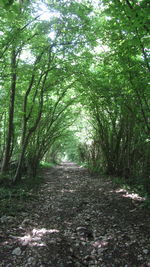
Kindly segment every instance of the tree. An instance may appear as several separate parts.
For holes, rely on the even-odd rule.
[[[131,181],[136,180],[144,184],[148,184],[149,175],[148,171],[149,157],[149,117],[150,112],[149,101],[149,65],[148,14],[148,1],[123,1],[117,0],[113,1],[103,0],[97,4],[101,8],[97,9],[95,1],[57,1],[51,0],[47,1],[20,1],[7,1],[8,6],[4,8],[2,15],[0,49],[1,47],[0,60],[1,67],[0,76],[0,97],[4,108],[0,108],[1,127],[0,136],[0,150],[2,162],[2,172],[6,173],[13,161],[15,166],[14,175],[14,183],[20,180],[24,169],[34,177],[41,159],[51,157],[56,158],[61,155],[68,155],[68,158],[85,161],[91,169],[125,177]],[[42,2],[45,7],[48,17],[43,19],[43,14],[37,11]],[[77,114],[85,115],[86,123],[83,123],[83,118]],[[72,137],[74,147],[70,147],[69,142]],[[83,141],[79,133],[84,133]]]
[[[70,86],[70,82],[74,81],[75,65],[79,65],[78,60],[81,49],[86,50],[85,43],[90,44],[88,29],[90,28],[90,17],[87,16],[91,11],[91,7],[77,2],[68,2],[68,6],[64,8],[64,3],[58,4],[51,1],[46,6],[59,14],[51,17],[49,21],[38,21],[39,15],[35,12],[29,13],[30,8],[33,8],[32,3],[26,5],[27,10],[23,9],[20,10],[20,6],[14,3],[10,7],[13,15],[14,21],[10,29],[8,25],[9,17],[6,9],[5,14],[5,21],[8,31],[8,35],[2,44],[3,51],[1,57],[5,57],[9,62],[10,53],[13,46],[13,60],[8,69],[8,73],[11,69],[13,83],[9,93],[10,97],[10,108],[8,120],[8,129],[4,129],[7,133],[7,140],[5,146],[5,150],[2,167],[2,172],[6,171],[11,160],[17,161],[17,168],[14,177],[14,183],[21,179],[22,172],[22,168],[25,163],[26,154],[29,143],[35,135],[41,120],[45,117],[50,120],[55,113],[55,101],[51,111],[52,115],[49,111],[46,112],[45,108],[47,105],[45,100],[49,94],[54,91],[59,87]],[[31,60],[27,59],[23,60],[23,55],[25,48]],[[66,107],[72,103],[72,99],[67,102]],[[65,109],[63,107],[58,116],[58,118]],[[16,146],[13,148],[13,140],[16,140]],[[14,118],[14,110],[18,112]],[[61,100],[60,104],[65,105]],[[48,130],[51,131],[51,125]],[[78,38],[82,37],[82,41]],[[51,32],[54,35],[51,37]],[[72,74],[72,79],[69,78]],[[9,35],[11,30],[11,37]]]

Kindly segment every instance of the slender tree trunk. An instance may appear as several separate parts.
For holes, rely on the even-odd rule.
[[[22,173],[22,169],[24,158],[25,153],[27,146],[28,142],[26,141],[23,146],[22,149],[19,160],[17,168],[13,181],[13,183],[18,183],[16,182],[20,181]]]
[[[7,170],[11,155],[11,149],[13,136],[14,126],[14,105],[15,101],[16,85],[16,81],[17,77],[16,72],[16,53],[14,48],[12,49],[11,62],[11,79],[10,96],[9,111],[8,128],[6,140],[6,144],[4,154],[1,171],[2,173],[6,171]]]
[[[17,168],[16,172],[13,179],[13,182],[16,183],[19,181],[20,181],[22,174],[22,168],[24,160],[24,158],[30,138],[32,135],[36,130],[41,118],[43,109],[43,100],[44,88],[47,77],[49,72],[49,67],[48,69],[45,73],[45,75],[43,79],[43,82],[42,79],[43,75],[42,73],[39,79],[39,86],[36,90],[38,90],[40,86],[40,83],[42,80],[41,88],[40,92],[39,101],[39,107],[38,114],[33,126],[29,129],[27,134],[27,125],[28,121],[31,117],[32,116],[33,106],[31,108],[28,115],[27,116],[27,111],[28,97],[32,89],[34,82],[35,78],[35,74],[33,73],[30,81],[29,86],[26,92],[24,99],[24,104],[23,109],[24,113],[23,122],[23,128],[21,146],[21,151]],[[37,63],[40,62],[45,50],[37,57],[34,68],[36,68]],[[34,97],[33,105],[38,92],[36,91]]]
[[[16,172],[14,177],[13,182],[16,183],[21,179],[22,172],[22,168],[24,160],[24,156],[26,152],[27,147],[29,143],[30,138],[31,136],[35,131],[36,130],[41,118],[42,113],[43,101],[43,91],[42,89],[41,96],[41,104],[38,116],[37,117],[36,121],[33,127],[29,129],[29,131],[26,137],[24,137],[22,145],[21,153],[20,155],[18,164]],[[23,134],[24,136],[24,133]]]

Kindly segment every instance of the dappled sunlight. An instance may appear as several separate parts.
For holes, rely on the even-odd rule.
[[[93,245],[95,248],[101,248],[106,247],[110,244],[108,243],[110,242],[102,240],[98,240],[94,242]]]
[[[145,199],[145,198],[140,196],[136,193],[130,192],[125,189],[121,188],[119,189],[118,189],[114,191],[110,191],[110,192],[114,192],[119,194],[123,196],[121,197],[127,198],[131,198],[129,199],[140,201],[144,201]]]
[[[59,230],[55,229],[48,229],[44,228],[38,229],[34,228],[31,232],[22,237],[18,237],[18,240],[21,244],[23,246],[29,245],[30,246],[36,246],[40,247],[42,246],[46,246],[46,243],[42,241],[42,237],[45,235],[48,235],[54,233],[59,233]]]
[[[44,235],[44,234],[51,233],[57,233],[60,231],[55,229],[50,229],[48,230],[44,228],[40,229],[33,229],[32,232],[33,236],[40,236],[40,237]]]
[[[134,193],[125,192],[127,193],[123,196],[129,198],[140,201],[142,201],[146,199],[144,197],[140,197],[138,194]]]
[[[63,189],[59,192],[63,193],[67,192],[72,193],[76,192],[76,190],[71,190]]]
[[[98,191],[101,191],[99,192],[103,191],[103,188],[99,188]]]

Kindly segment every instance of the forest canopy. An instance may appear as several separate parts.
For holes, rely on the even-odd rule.
[[[150,70],[149,59],[150,47],[149,30],[150,16],[149,18],[150,3],[146,0],[122,1],[66,0],[20,0],[0,0],[0,103],[0,152],[1,180],[8,178],[14,183],[21,181],[23,176],[35,177],[41,161],[57,162],[63,158],[86,164],[91,171],[122,177],[142,187],[148,192],[150,188],[150,141],[149,137],[150,131],[150,85],[149,74]]]

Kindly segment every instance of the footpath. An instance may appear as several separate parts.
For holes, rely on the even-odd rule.
[[[0,216],[0,267],[26,267],[30,266],[41,267],[78,267],[82,266],[95,267],[150,267],[150,213],[143,207],[143,199],[136,194],[130,193],[125,190],[114,185],[112,181],[104,177],[92,177],[87,170],[72,163],[65,163],[54,168],[43,170],[41,175],[44,177],[44,182],[36,193],[35,198],[28,198],[24,203],[20,203],[20,211],[14,216]]]

